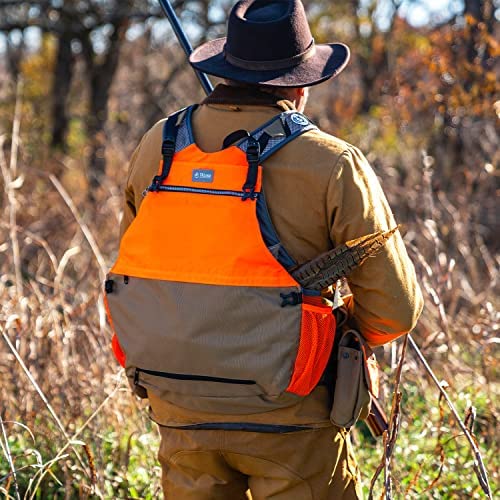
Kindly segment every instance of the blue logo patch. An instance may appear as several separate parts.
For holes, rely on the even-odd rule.
[[[201,169],[196,169],[192,171],[192,181],[195,182],[212,183],[214,178],[214,172],[213,170]]]
[[[308,125],[309,121],[303,115],[296,113],[295,113],[291,115],[291,119],[295,124],[299,125],[304,126]]]

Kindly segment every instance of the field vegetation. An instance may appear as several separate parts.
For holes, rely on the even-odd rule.
[[[0,33],[7,42],[0,57],[0,493],[6,498],[46,499],[99,498],[161,498],[160,470],[155,458],[159,440],[157,430],[148,418],[145,404],[131,395],[124,376],[112,356],[102,300],[101,280],[117,253],[117,238],[128,159],[147,127],[170,112],[203,96],[171,33],[161,22],[159,9],[149,2],[81,1],[45,1],[0,2]],[[319,1],[306,2],[317,42],[341,40],[352,46],[353,62],[341,77],[312,90],[308,114],[321,128],[362,148],[379,177],[402,229],[425,296],[425,309],[413,336],[476,439],[488,471],[493,499],[499,493],[498,409],[498,304],[499,222],[495,202],[498,186],[498,120],[500,113],[498,78],[498,31],[492,1],[465,2],[463,8],[419,28],[409,25],[396,1],[380,22],[381,2]],[[391,459],[392,498],[485,498],[474,471],[474,460],[464,434],[409,346],[402,366],[400,430]],[[224,14],[231,1],[177,1],[194,42],[222,34]],[[383,454],[383,441],[372,438],[363,422],[352,431],[366,490]],[[402,341],[378,350],[384,380],[382,402],[389,413]],[[377,499],[383,490],[383,473],[373,488]]]

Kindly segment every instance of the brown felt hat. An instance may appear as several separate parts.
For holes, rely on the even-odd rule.
[[[283,87],[304,87],[317,84],[339,74],[346,66],[350,56],[349,48],[345,44],[337,43],[316,45],[310,31],[303,5],[300,0],[241,0],[232,9],[229,17],[227,37],[214,40],[206,43],[194,50],[190,57],[190,63],[196,69],[208,74],[245,83]]]

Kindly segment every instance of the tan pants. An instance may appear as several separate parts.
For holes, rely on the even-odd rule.
[[[358,499],[362,498],[359,474],[348,433],[335,427],[330,427],[287,434],[272,434],[237,431],[207,430],[182,430],[160,427],[161,441],[159,456],[163,472],[162,483],[166,500],[241,500],[249,498],[253,500],[325,500]]]

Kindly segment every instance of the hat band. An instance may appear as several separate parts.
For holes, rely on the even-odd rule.
[[[234,56],[228,52],[225,44],[224,49],[224,56],[227,62],[228,62],[234,66],[244,69],[260,71],[286,69],[297,65],[312,57],[315,53],[315,44],[313,39],[307,49],[303,52],[289,58],[263,61],[254,61],[242,59]]]

